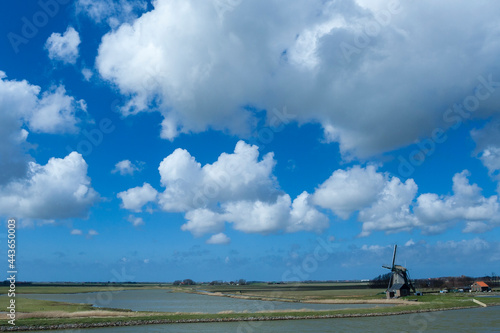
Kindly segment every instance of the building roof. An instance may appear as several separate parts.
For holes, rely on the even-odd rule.
[[[479,285],[477,286],[485,287],[489,287],[485,282],[481,281],[476,281],[475,284]]]
[[[395,291],[403,289],[410,289],[408,285],[407,284],[397,283],[398,284],[394,284],[387,290],[390,291]]]

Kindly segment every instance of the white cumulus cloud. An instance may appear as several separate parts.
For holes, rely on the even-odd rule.
[[[122,206],[123,208],[137,212],[141,212],[143,206],[150,202],[156,202],[158,192],[148,183],[144,183],[143,186],[139,187],[132,188],[126,191],[121,192],[117,194],[117,197],[122,200]]]
[[[118,173],[121,175],[133,175],[134,173],[135,172],[140,170],[139,166],[136,165],[129,160],[123,160],[117,163],[116,162],[115,167],[112,171],[112,173]]]
[[[158,203],[165,212],[185,212],[186,223],[181,226],[182,230],[190,232],[197,237],[207,234],[221,234],[224,230],[227,223],[237,230],[248,233],[258,233],[265,234],[283,232],[312,231],[319,232],[327,228],[329,224],[328,218],[311,203],[310,195],[305,191],[292,201],[289,195],[280,190],[273,173],[275,162],[272,152],[259,159],[258,147],[239,141],[232,154],[222,153],[214,163],[202,166],[187,150],[177,149],[160,163],[159,170],[164,191],[158,194]],[[123,200],[123,208],[139,211],[145,203],[155,200],[153,195],[147,198],[143,195],[144,187],[137,187],[117,195]]]
[[[214,235],[213,235],[205,242],[208,244],[229,244],[230,242],[230,238],[226,235],[223,233],[219,233]]]
[[[490,176],[499,183],[497,189],[497,193],[500,194],[500,119],[497,118],[487,124],[487,125],[480,129],[475,129],[470,132],[471,136],[477,144],[476,150],[477,156],[488,170]]]
[[[79,56],[79,46],[81,42],[78,32],[72,27],[68,27],[66,31],[62,35],[59,33],[52,33],[50,37],[47,40],[45,46],[49,54],[49,58],[55,60],[70,64],[75,64],[77,59]]]
[[[87,237],[90,238],[94,236],[99,235],[99,234],[96,230],[92,229],[90,229],[87,234]]]
[[[58,219],[77,217],[86,217],[91,206],[99,200],[99,195],[91,186],[91,181],[87,174],[87,164],[80,154],[73,152],[64,158],[51,158],[46,165],[40,165],[34,162],[29,162],[27,176],[23,178],[12,181],[5,185],[0,187],[0,215],[13,215],[19,218],[46,219]]]
[[[438,195],[434,193],[418,194],[418,186],[412,178],[404,181],[387,173],[378,172],[373,164],[365,167],[357,166],[344,170],[337,170],[311,194],[305,191],[293,199],[280,188],[273,172],[275,162],[272,152],[259,159],[258,148],[239,140],[232,154],[222,153],[214,163],[202,165],[185,149],[177,149],[160,163],[159,171],[164,192],[158,192],[148,184],[119,193],[123,208],[139,212],[147,202],[157,203],[162,210],[169,212],[180,212],[185,214],[186,222],[181,226],[182,230],[191,232],[195,237],[223,233],[226,227],[246,233],[272,234],[304,231],[321,232],[329,227],[329,217],[320,209],[327,209],[340,218],[356,220],[361,223],[360,236],[367,236],[375,232],[394,233],[418,229],[426,234],[443,232],[460,222],[465,233],[484,233],[500,224],[500,204],[497,196],[484,197],[476,184],[470,184],[467,170],[453,176],[453,195]]]
[[[78,0],[76,3],[77,12],[84,13],[90,17],[96,23],[106,22],[110,27],[115,28],[120,24],[124,22],[129,22],[136,18],[138,14],[147,8],[147,2],[140,0]]]
[[[208,233],[219,233],[224,230],[225,224],[225,220],[223,215],[214,212],[209,209],[199,208],[192,210],[188,211],[185,216],[187,222],[181,226],[181,230],[191,232],[194,236],[198,237]]]
[[[84,67],[81,71],[82,74],[85,80],[86,81],[90,81],[90,80],[92,77],[94,73],[93,73],[91,69],[85,68]]]
[[[305,231],[314,231],[319,232],[326,229],[329,224],[329,219],[308,203],[308,192],[300,194],[292,203],[289,194],[282,195],[277,198],[276,202],[246,201],[229,202],[224,206],[226,213],[224,215],[228,222],[232,222],[234,229],[249,233],[260,233],[264,234],[273,233],[280,231],[290,232]]]
[[[475,184],[471,185],[468,179],[469,173],[466,169],[465,171],[456,174],[453,178],[453,195],[441,196],[431,193],[423,194],[418,197],[415,212],[424,228],[430,232],[440,232],[448,228],[450,224],[462,221],[468,222],[464,231],[470,232],[481,231],[485,230],[485,223],[491,226],[496,225],[500,222],[500,204],[497,196],[485,197],[481,194],[481,189]]]
[[[50,90],[41,93],[41,87],[33,85],[26,81],[9,80],[4,72],[0,71],[0,131],[2,135],[0,142],[0,185],[13,178],[25,176],[28,167],[28,163],[31,159],[26,153],[29,131],[52,134],[67,133],[74,133],[78,131],[77,124],[81,122],[80,116],[86,116],[86,106],[83,100],[76,101],[74,97],[67,95],[64,86],[55,87]]]
[[[370,165],[365,168],[357,166],[347,170],[338,170],[334,171],[330,178],[320,185],[313,194],[313,202],[321,207],[330,209],[337,215],[344,219],[346,219],[354,212],[372,204],[385,186],[386,180],[383,174],[377,172],[375,167]]]
[[[408,247],[412,246],[416,244],[413,240],[414,239],[411,239],[409,240],[405,243],[406,248],[407,247]]]
[[[272,153],[267,154],[259,161],[258,146],[251,146],[239,140],[232,154],[222,153],[214,164],[207,164],[202,167],[189,152],[183,149],[177,149],[160,163],[159,169],[162,185],[167,188],[159,197],[160,204],[165,211],[186,211],[198,208],[212,208],[221,202],[240,200],[274,200],[279,192],[275,179],[272,173],[275,162]]]
[[[465,224],[462,232],[473,233],[483,233],[499,225],[500,221],[500,203],[497,196],[485,197],[481,194],[481,189],[475,184],[470,184],[468,179],[469,171],[464,171],[453,176],[453,195],[440,195],[433,193],[425,193],[418,195],[418,187],[412,178],[403,182],[398,178],[385,173],[378,173],[373,166],[362,167],[356,166],[350,169],[334,171],[331,177],[319,186],[312,195],[313,203],[323,208],[329,209],[342,219],[347,219],[353,214],[357,213],[357,220],[362,223],[361,236],[367,236],[376,231],[391,233],[419,229],[426,233],[441,233],[459,223]]]
[[[409,231],[418,225],[418,219],[412,213],[410,208],[417,193],[418,188],[413,179],[409,179],[403,184],[399,178],[395,177],[386,182],[385,186],[378,196],[376,201],[369,207],[362,209],[359,213],[358,219],[363,223],[362,231],[361,235],[368,235],[374,231],[398,232],[403,231]]]
[[[352,213],[357,212],[359,221],[363,223],[361,235],[365,236],[374,231],[396,232],[405,230],[409,230],[418,225],[418,221],[413,215],[410,208],[417,193],[418,188],[412,178],[403,183],[396,177],[391,177],[387,174],[377,172],[374,166],[370,165],[365,168],[358,166],[345,170],[337,170],[333,172],[332,176],[318,187],[313,195],[313,202],[321,207],[329,209],[343,219],[348,219]]]
[[[127,219],[134,227],[138,227],[145,224],[143,218],[134,216],[135,215],[129,215]]]
[[[75,132],[78,130],[76,125],[81,121],[77,117],[77,112],[86,113],[87,109],[86,103],[82,100],[76,101],[73,97],[66,95],[66,89],[62,86],[55,87],[51,90],[43,93],[38,103],[37,108],[30,113],[26,119],[30,128],[31,129],[36,132],[47,133],[56,133]]]

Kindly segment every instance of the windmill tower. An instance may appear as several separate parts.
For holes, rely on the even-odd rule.
[[[396,254],[397,250],[397,245],[395,245],[394,250],[391,267],[385,266],[381,267],[391,270],[391,274],[387,290],[386,292],[387,298],[395,298],[410,295],[410,290],[415,292],[415,288],[413,286],[409,277],[408,270],[404,267],[400,265],[395,265]]]

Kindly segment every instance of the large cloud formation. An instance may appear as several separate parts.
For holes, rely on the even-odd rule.
[[[382,231],[391,233],[410,230],[417,228],[426,233],[437,233],[442,232],[459,222],[466,222],[463,232],[483,232],[500,224],[500,203],[497,196],[485,197],[481,194],[481,189],[475,184],[470,184],[468,178],[470,172],[466,170],[453,176],[453,195],[442,196],[432,193],[424,193],[417,196],[418,188],[413,179],[408,179],[403,183],[398,177],[392,177],[388,174],[376,172],[375,167],[371,166],[364,168],[356,166],[350,169],[335,171],[329,179],[319,186],[313,195],[313,202],[323,208],[329,209],[339,217],[346,219],[354,212],[358,212],[357,218],[362,224],[361,236],[366,236],[376,231]]]
[[[226,223],[231,223],[234,229],[248,233],[258,233],[265,234],[283,232],[312,231],[320,232],[328,227],[328,218],[311,205],[309,193],[305,192],[293,200],[289,195],[280,190],[273,173],[275,161],[272,153],[266,154],[260,161],[258,147],[239,141],[232,154],[222,153],[214,163],[201,166],[189,152],[183,149],[177,149],[160,163],[159,170],[164,191],[158,194],[147,182],[141,187],[132,188],[117,195],[122,201],[122,207],[134,211],[141,211],[143,206],[150,202],[157,202],[161,209],[168,212],[183,212],[187,221],[180,229],[189,231],[196,236],[207,234],[220,234],[225,228]],[[214,238],[208,243],[215,243]],[[224,242],[228,241],[225,235]],[[216,239],[223,238],[219,235]]]
[[[58,218],[85,217],[89,208],[100,198],[91,186],[91,182],[87,174],[87,165],[81,155],[74,152],[63,158],[51,158],[46,165],[37,164],[27,153],[29,132],[56,134],[67,133],[76,133],[81,119],[79,115],[86,117],[86,106],[84,102],[66,94],[65,86],[58,86],[42,93],[41,88],[26,81],[8,80],[6,74],[0,71],[0,130],[2,137],[0,144],[0,215],[24,218],[49,220]]]
[[[172,140],[181,133],[199,132],[209,128],[245,135],[254,129],[257,115],[253,110],[287,107],[298,122],[312,122],[321,124],[327,141],[339,142],[344,156],[364,157],[401,147],[431,133],[436,128],[455,125],[456,121],[491,114],[498,103],[498,94],[491,94],[500,74],[496,65],[500,44],[496,43],[498,28],[494,24],[500,4],[491,0],[486,3],[470,2],[458,6],[452,1],[394,1],[388,2],[357,0],[326,1],[316,0],[226,1],[158,0],[153,2],[154,9],[106,34],[99,48],[96,65],[102,77],[116,85],[130,99],[122,109],[124,116],[156,109],[163,115],[161,137]],[[466,98],[478,93],[480,105],[467,104],[476,100]],[[447,108],[464,103],[462,110]]]
[[[418,229],[427,234],[442,232],[459,223],[463,223],[463,232],[481,233],[500,225],[500,203],[497,196],[483,197],[481,188],[469,182],[467,169],[453,177],[453,194],[440,196],[433,193],[418,194],[418,187],[413,179],[402,180],[387,173],[378,172],[376,166],[370,165],[365,167],[357,166],[344,170],[337,170],[312,193],[303,192],[294,199],[280,189],[273,172],[275,162],[272,152],[259,159],[258,147],[239,141],[232,154],[222,153],[214,163],[203,166],[185,149],[177,149],[160,163],[159,170],[163,192],[159,192],[148,183],[119,193],[118,198],[122,200],[122,208],[137,212],[141,211],[146,204],[155,203],[165,212],[184,212],[186,221],[180,228],[198,237],[208,234],[222,234],[229,223],[233,229],[246,233],[258,233],[263,234],[305,231],[321,232],[328,228],[330,220],[325,213],[327,209],[341,220],[356,219],[362,224],[360,236],[367,236],[374,232],[393,233]]]
[[[239,141],[236,146],[233,154],[222,153],[216,162],[202,166],[186,150],[177,149],[160,163],[159,170],[161,178],[161,185],[167,188],[160,196],[159,202],[164,210],[173,212],[178,211],[185,211],[198,208],[214,208],[218,203],[237,200],[256,201],[254,200],[275,201],[279,193],[276,181],[272,173],[275,163],[272,153],[267,154],[259,161],[259,155],[258,148]]]
[[[66,94],[65,86],[57,86],[48,91],[41,93],[41,88],[26,81],[8,80],[6,74],[0,70],[0,131],[3,137],[0,143],[0,186],[12,178],[24,176],[27,170],[27,164],[29,157],[25,152],[28,134],[28,129],[34,132],[55,134],[66,133],[75,133],[79,130],[77,126],[81,121],[79,114],[85,116],[86,110],[85,100],[77,100],[73,97]]]
[[[336,170],[331,177],[318,187],[313,196],[314,202],[321,207],[330,210],[343,219],[347,219],[354,212],[358,212],[358,220],[363,223],[361,236],[365,236],[374,231],[381,231],[392,232],[407,231],[419,225],[417,218],[411,212],[411,206],[417,193],[418,188],[412,178],[403,183],[396,177],[391,177],[387,174],[377,172],[374,166],[361,167],[356,166],[347,170]]]
[[[420,220],[424,225],[429,226],[430,230],[444,231],[449,223],[453,223],[459,221],[467,221],[467,226],[464,231],[469,232],[483,232],[499,224],[500,220],[500,204],[497,196],[492,196],[488,198],[481,195],[481,189],[475,184],[470,184],[468,178],[469,172],[466,170],[453,176],[453,195],[449,196],[439,196],[435,194],[422,194],[418,199],[418,205],[416,213]]]

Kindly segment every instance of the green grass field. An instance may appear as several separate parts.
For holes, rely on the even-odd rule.
[[[62,311],[67,312],[90,311],[95,309],[89,304],[78,304],[58,302],[30,299],[20,297],[16,297],[16,307],[17,311],[25,313],[31,313],[47,311]],[[6,296],[0,296],[0,303],[4,309],[9,302],[9,298]]]
[[[163,287],[172,285],[161,284],[163,285],[155,284],[120,284],[98,285],[85,285],[81,284],[63,285],[54,285],[49,284],[45,285],[25,286],[16,286],[16,294],[54,294],[77,293],[108,291],[147,289],[165,288]],[[5,286],[0,286],[0,294],[7,294],[9,287]]]
[[[245,296],[271,298],[287,300],[317,300],[334,299],[338,298],[343,299],[349,298],[356,299],[370,299],[385,298],[385,294],[381,295],[384,289],[370,289],[366,283],[312,283],[310,284],[275,284],[271,285],[265,284],[254,284],[238,286],[234,285],[208,286],[185,286],[174,288],[178,291],[186,291],[203,290],[211,292],[217,292],[241,296]]]

